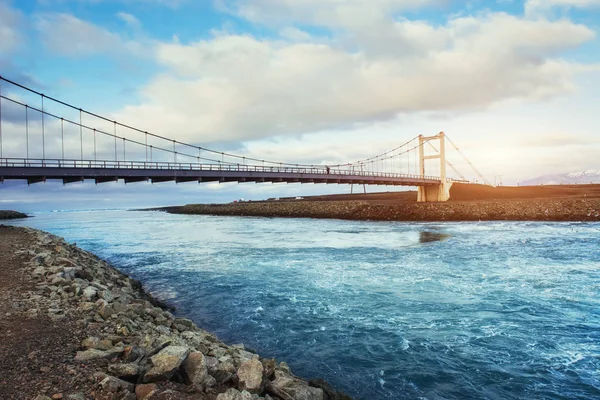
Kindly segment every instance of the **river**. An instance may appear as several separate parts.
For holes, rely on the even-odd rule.
[[[416,223],[172,215],[158,212],[103,211],[38,213],[34,218],[11,222],[48,231],[95,253],[144,283],[146,288],[177,307],[177,313],[190,318],[228,343],[241,343],[265,356],[287,361],[295,374],[308,378],[321,377],[357,399],[447,399],[600,398],[600,223],[530,223],[526,222]]]

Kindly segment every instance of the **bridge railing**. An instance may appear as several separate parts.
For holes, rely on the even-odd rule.
[[[353,170],[345,169],[321,167],[267,166],[259,165],[199,163],[178,163],[159,161],[130,161],[96,160],[55,159],[0,158],[0,168],[50,168],[101,169],[127,169],[150,170],[197,171],[242,172],[299,174],[344,176],[362,176],[366,178],[387,178],[399,180],[404,179],[439,182],[439,177],[410,174],[404,174]]]

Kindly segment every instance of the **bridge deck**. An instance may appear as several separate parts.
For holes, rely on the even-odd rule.
[[[66,183],[81,181],[85,179],[92,179],[99,183],[123,179],[126,183],[143,181],[162,182],[168,181],[185,182],[195,181],[200,182],[275,182],[298,183],[352,184],[404,186],[420,186],[439,185],[441,181],[436,177],[388,173],[378,173],[333,169],[327,170],[325,166],[312,168],[292,167],[287,166],[277,167],[249,165],[184,164],[180,163],[156,162],[69,160],[44,160],[0,159],[0,180],[17,179],[26,180],[30,183],[42,182],[48,179],[59,179]]]

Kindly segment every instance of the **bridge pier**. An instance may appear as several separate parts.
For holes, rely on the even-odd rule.
[[[450,189],[452,185],[452,182],[446,182],[439,185],[423,186],[418,187],[418,191],[417,202],[444,202],[450,200]]]
[[[420,171],[421,177],[425,178],[425,160],[438,159],[440,160],[440,179],[441,183],[438,185],[418,186],[417,202],[444,202],[449,200],[450,196],[450,190],[452,183],[448,181],[446,173],[445,140],[445,136],[444,132],[441,132],[434,136],[424,137],[423,135],[419,135],[419,149]],[[425,156],[425,152],[424,145],[434,140],[439,140],[440,146],[439,151],[437,154]],[[433,145],[430,146],[437,151]]]

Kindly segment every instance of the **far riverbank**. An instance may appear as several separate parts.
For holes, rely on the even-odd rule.
[[[17,212],[18,211],[6,210],[0,210],[0,220],[16,219],[23,218],[28,218],[29,216],[23,213]]]
[[[416,192],[318,196],[299,199],[271,199],[267,201],[251,202],[237,202],[225,204],[191,204],[183,206],[168,207],[153,209],[176,214],[194,214],[240,216],[300,218],[327,218],[353,220],[438,222],[443,221],[600,221],[600,185],[541,186],[535,187],[500,187],[496,188],[480,185],[454,184],[451,190],[451,201],[439,203],[416,203]]]
[[[481,201],[463,202],[383,204],[373,204],[362,201],[316,201],[254,202],[219,204],[195,204],[178,207],[168,207],[161,210],[176,214],[197,214],[267,217],[308,218],[327,218],[352,220],[395,221],[429,221],[433,222],[444,221],[600,221],[600,199],[553,199],[551,200]]]

